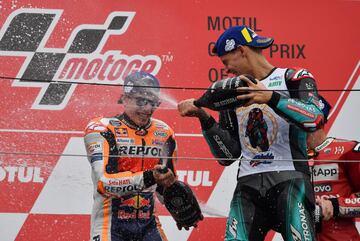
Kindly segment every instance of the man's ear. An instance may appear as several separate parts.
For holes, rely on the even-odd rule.
[[[246,47],[246,46],[239,45],[236,50],[236,52],[242,56],[244,56],[245,55],[247,50]]]

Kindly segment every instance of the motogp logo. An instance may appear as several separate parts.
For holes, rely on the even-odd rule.
[[[57,110],[64,109],[75,89],[77,83],[123,84],[123,79],[130,73],[141,70],[155,75],[159,72],[161,65],[161,60],[159,56],[153,55],[144,56],[138,55],[128,56],[118,49],[108,51],[102,54],[103,47],[111,35],[121,35],[125,33],[134,17],[136,12],[111,12],[103,24],[86,24],[80,25],[73,30],[64,48],[45,48],[46,44],[61,16],[63,10],[45,9],[19,9],[9,15],[0,32],[0,56],[19,56],[26,57],[14,81],[12,86],[40,87],[41,90],[32,106],[33,109]]]

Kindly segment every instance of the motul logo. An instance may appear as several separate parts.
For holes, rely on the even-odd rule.
[[[41,168],[39,167],[27,167],[19,166],[21,167],[15,166],[0,166],[0,182],[7,180],[7,182],[12,183],[16,181],[23,183],[33,182],[34,183],[43,183],[44,179],[41,175]]]
[[[66,106],[76,86],[73,82],[112,84],[123,84],[123,78],[134,71],[143,70],[155,75],[159,72],[161,65],[161,59],[155,55],[142,56],[138,55],[129,56],[123,53],[121,49],[108,51],[100,54],[110,35],[120,35],[126,32],[136,12],[113,12],[109,15],[104,24],[86,24],[76,27],[71,34],[64,48],[44,48],[62,14],[62,10],[46,9],[19,9],[9,15],[0,32],[0,56],[22,56],[26,58],[16,77],[20,79],[13,82],[13,86],[40,87],[40,92],[32,106],[33,109],[60,110]],[[62,83],[48,83],[53,80],[60,81]]]

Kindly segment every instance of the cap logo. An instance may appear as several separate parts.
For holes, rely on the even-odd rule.
[[[265,39],[257,39],[256,42],[261,44],[262,43],[267,43],[272,40],[270,39],[272,38],[267,38]]]
[[[130,93],[133,88],[133,84],[134,83],[131,82],[127,83],[127,84],[124,88],[124,92],[126,93]]]
[[[248,28],[243,28],[245,29],[241,30],[241,32],[243,36],[248,43],[252,42],[252,39],[247,29]]]
[[[230,39],[226,40],[225,51],[228,52],[234,49],[235,49],[235,40],[233,39],[228,40]]]

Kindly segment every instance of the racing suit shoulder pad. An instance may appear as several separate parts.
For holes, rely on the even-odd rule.
[[[298,67],[293,67],[295,68],[290,68],[286,71],[285,76],[286,80],[291,81],[298,81],[302,79],[307,78],[314,79],[314,76],[306,69]]]
[[[85,134],[92,132],[101,132],[108,131],[108,126],[111,125],[116,126],[120,126],[121,124],[119,120],[115,118],[98,117],[93,119],[87,124],[87,125],[85,128]]]

